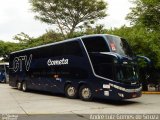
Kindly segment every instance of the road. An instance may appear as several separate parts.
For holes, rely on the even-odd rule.
[[[82,114],[136,114],[160,114],[160,95],[156,95],[152,94],[148,95],[144,94],[142,97],[130,100],[127,100],[119,102],[113,101],[96,99],[90,102],[85,102],[78,99],[69,99],[67,98],[63,95],[55,95],[51,93],[39,92],[33,91],[27,92],[23,92],[18,90],[11,87],[7,84],[0,84],[0,114],[20,114],[25,117],[29,118],[29,120],[35,119],[39,120],[43,119],[43,118],[46,114],[48,118],[55,118],[55,120],[60,116],[62,120],[66,120],[66,116],[70,116],[70,118],[68,119],[83,120],[89,119]]]

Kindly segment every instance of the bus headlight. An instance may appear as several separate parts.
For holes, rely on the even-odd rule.
[[[104,91],[104,95],[107,96],[109,96],[109,91]]]
[[[110,89],[110,85],[108,84],[103,84],[103,88]]]
[[[113,60],[114,63],[118,63],[118,60],[116,59]]]
[[[118,93],[119,96],[123,98],[124,96],[124,94],[120,93]]]

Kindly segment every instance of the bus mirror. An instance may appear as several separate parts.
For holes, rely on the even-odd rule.
[[[143,82],[143,83],[147,82],[145,80],[150,80],[149,79],[151,75],[150,71],[151,73],[151,70],[152,66],[153,68],[151,60],[148,58],[144,56],[136,56],[136,61],[137,59],[138,63],[141,67],[140,68],[141,73],[140,71],[141,76],[140,74],[142,80],[144,80],[144,81]],[[145,61],[145,65],[142,64],[140,65],[141,61],[143,64]]]
[[[146,62],[148,66],[151,66],[151,61],[148,57],[142,56],[138,56],[140,55],[136,56],[137,61],[138,59],[142,59]]]

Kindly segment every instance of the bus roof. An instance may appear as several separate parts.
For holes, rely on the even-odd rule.
[[[39,48],[45,47],[58,44],[68,42],[74,41],[78,39],[86,38],[91,37],[101,36],[105,36],[105,35],[118,37],[118,36],[107,34],[94,34],[90,35],[86,35],[74,38],[64,40],[57,42],[47,44],[34,47],[21,50],[9,53],[12,54],[17,53],[29,50],[33,50]]]

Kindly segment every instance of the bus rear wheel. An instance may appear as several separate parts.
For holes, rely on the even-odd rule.
[[[80,87],[79,91],[79,95],[80,99],[85,100],[83,101],[88,101],[92,100],[93,97],[91,88],[86,85],[84,85]]]
[[[77,91],[75,87],[70,84],[66,86],[65,89],[65,94],[68,98],[72,99],[77,98]]]
[[[23,92],[27,92],[28,90],[27,85],[25,80],[23,83],[22,81],[22,90]]]
[[[5,83],[6,83],[6,79],[3,79],[2,82]]]
[[[17,89],[20,90],[22,89],[22,85],[21,82],[17,82]]]

